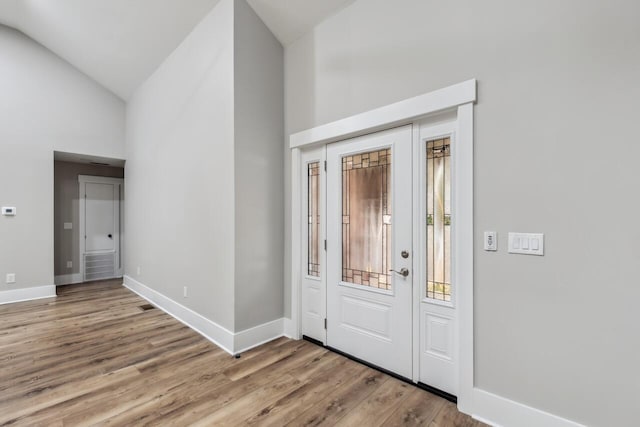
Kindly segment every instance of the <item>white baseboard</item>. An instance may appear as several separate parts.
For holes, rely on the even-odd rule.
[[[188,308],[126,275],[122,278],[126,287],[176,319],[202,335],[222,349],[233,355],[270,341],[283,335],[283,318],[279,319],[238,332],[234,333]]]
[[[48,298],[56,297],[56,289],[55,285],[46,285],[48,286],[43,286],[0,291],[0,304],[4,304]]]
[[[270,322],[256,326],[234,334],[234,349],[236,354],[240,353],[283,336],[284,323],[284,319],[280,318]]]
[[[54,282],[56,286],[63,285],[81,283],[83,282],[83,277],[82,273],[76,273],[72,274],[60,275],[54,277]]]
[[[225,328],[208,319],[192,310],[182,305],[126,275],[123,278],[125,287],[136,293],[173,317],[196,331],[215,344],[229,353],[234,355],[233,348],[233,333]]]
[[[473,398],[473,418],[495,427],[537,427],[541,426],[550,427],[584,427],[583,425],[537,409],[496,395],[474,387]]]
[[[295,339],[299,339],[299,338],[295,336],[295,331],[296,329],[293,320],[285,317],[284,319],[283,317],[284,325],[284,335],[288,338]]]

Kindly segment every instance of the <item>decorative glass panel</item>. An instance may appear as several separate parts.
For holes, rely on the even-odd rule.
[[[451,284],[450,280],[451,262],[451,185],[450,162],[450,137],[427,142],[427,216],[426,220],[427,230],[427,286],[426,297],[443,301],[451,301]]]
[[[342,158],[342,243],[343,253],[342,258],[343,266],[342,281],[387,290],[391,289],[390,277],[391,241],[392,220],[391,203],[391,148],[349,156]]]
[[[320,166],[319,162],[308,163],[308,275],[319,277],[320,251],[320,210],[319,206],[320,184]]]

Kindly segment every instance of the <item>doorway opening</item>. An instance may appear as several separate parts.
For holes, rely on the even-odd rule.
[[[66,285],[90,281],[122,277],[124,266],[123,250],[124,236],[123,210],[124,206],[124,160],[107,158],[64,152],[54,152],[54,272],[56,285]]]
[[[473,308],[473,105],[476,100],[477,81],[469,80],[461,83],[290,135],[292,186],[291,197],[291,320],[285,319],[285,333],[294,338],[309,337],[328,346],[341,350],[372,365],[391,371],[420,386],[440,390],[457,397],[458,410],[467,413],[472,410],[474,387]],[[377,153],[379,168],[380,153],[390,148],[384,159],[391,174],[390,188],[382,189],[385,179],[377,179],[374,171],[343,174],[343,163],[354,165],[359,155],[362,169],[371,168],[373,154]],[[380,183],[378,190],[366,189],[359,197],[342,184],[367,173]],[[370,231],[364,240],[351,234],[352,218]],[[318,182],[310,183],[309,165],[316,162],[320,165]],[[308,194],[319,187],[318,214]],[[325,244],[318,256],[305,254],[307,248],[316,249],[318,241]],[[409,311],[409,327],[395,324],[405,317],[405,310]],[[394,341],[411,354],[394,352]],[[409,308],[402,295],[407,288],[411,294]],[[359,205],[361,211],[353,215],[351,209]],[[365,251],[353,254],[361,245]],[[362,260],[362,255],[378,259]]]

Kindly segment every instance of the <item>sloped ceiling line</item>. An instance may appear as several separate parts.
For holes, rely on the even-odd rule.
[[[73,65],[124,100],[128,100],[133,93],[220,0],[1,0],[0,5],[0,23],[18,29]],[[310,30],[321,21],[355,0],[247,0],[252,7],[283,45],[289,44]]]

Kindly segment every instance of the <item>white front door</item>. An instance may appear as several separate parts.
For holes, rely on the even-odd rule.
[[[327,156],[327,345],[406,378],[412,378],[412,222],[412,125],[398,128],[328,145]]]
[[[111,278],[119,276],[121,272],[120,241],[120,205],[122,182],[116,179],[93,177],[95,181],[106,181],[104,182],[94,182],[83,180],[91,177],[81,177],[80,182],[81,198],[80,214],[82,231],[81,240],[81,249],[83,280],[87,281]]]

